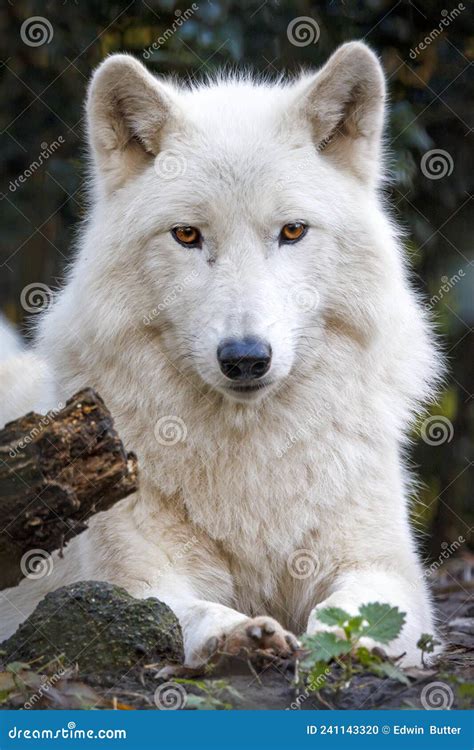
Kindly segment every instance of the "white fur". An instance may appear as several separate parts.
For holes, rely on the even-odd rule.
[[[157,596],[175,609],[183,627],[188,665],[202,662],[207,642],[259,614],[269,614],[294,633],[321,629],[314,607],[331,603],[355,611],[360,604],[378,600],[399,606],[408,616],[402,634],[389,650],[416,664],[419,634],[434,631],[429,599],[408,520],[408,480],[402,450],[413,415],[430,395],[437,368],[430,333],[406,276],[400,241],[379,195],[384,88],[380,64],[367,47],[355,42],[339,49],[322,71],[282,85],[226,78],[187,90],[154,78],[129,56],[111,56],[94,75],[88,99],[89,128],[94,167],[94,202],[67,285],[41,323],[36,351],[49,359],[62,399],[86,384],[97,389],[113,413],[122,438],[138,455],[141,469],[140,492],[94,519],[89,530],[71,542],[49,578],[24,583],[4,593],[3,636],[10,634],[48,589],[80,579],[103,579],[123,586],[138,597]],[[272,342],[271,386],[249,397],[233,395],[218,367],[215,348],[223,338],[252,334]],[[159,444],[154,433],[158,419],[177,416],[185,426],[186,438],[172,445]],[[178,245],[168,231],[177,223],[198,226],[206,239],[201,250]],[[310,225],[307,235],[297,244],[278,247],[280,227],[298,219]],[[170,154],[184,173],[168,180],[154,168],[154,157]],[[290,568],[304,549],[315,569],[306,577],[294,577]]]

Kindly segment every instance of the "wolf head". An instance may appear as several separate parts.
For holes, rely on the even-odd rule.
[[[142,281],[138,298],[122,301],[135,309],[137,326],[147,326],[161,339],[166,357],[191,377],[234,400],[255,402],[292,375],[301,373],[324,319],[336,325],[345,317],[360,337],[371,323],[371,304],[363,305],[363,297],[372,298],[370,262],[370,237],[378,228],[371,206],[378,183],[384,103],[384,79],[377,57],[362,43],[350,43],[340,48],[320,72],[283,85],[265,85],[231,78],[185,90],[156,79],[135,59],[122,55],[112,56],[97,70],[90,88],[87,107],[98,199],[107,228],[106,254],[113,265],[125,264],[127,255],[133,252],[134,275]]]
[[[253,414],[276,397],[288,406],[295,405],[294,387],[312,403],[340,404],[342,419],[373,392],[374,400],[363,409],[365,414],[379,407],[406,414],[416,399],[423,397],[432,362],[429,338],[406,276],[397,236],[379,198],[385,89],[383,72],[375,54],[361,42],[342,45],[319,72],[276,83],[237,77],[223,77],[187,88],[153,76],[138,61],[127,55],[111,55],[94,73],[86,103],[93,176],[93,208],[67,288],[48,315],[42,329],[56,353],[56,370],[70,389],[88,381],[112,404],[122,377],[121,393],[133,383],[140,383],[135,400],[165,393],[184,407],[186,395],[204,395],[231,412]],[[61,327],[68,342],[58,347]],[[119,409],[127,403],[125,395],[120,396]]]

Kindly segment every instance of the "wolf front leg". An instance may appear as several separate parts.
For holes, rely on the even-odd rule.
[[[331,587],[329,596],[312,610],[308,619],[307,634],[312,635],[318,632],[336,629],[323,623],[317,618],[320,610],[329,607],[340,607],[355,616],[361,605],[377,601],[398,607],[406,616],[405,622],[399,636],[388,645],[377,644],[370,638],[362,639],[362,644],[370,648],[377,645],[383,647],[389,656],[402,657],[400,662],[402,666],[421,666],[421,652],[417,647],[417,643],[422,633],[434,634],[435,630],[430,599],[421,570],[417,564],[409,576],[395,570],[385,570],[381,567],[355,568],[339,574]]]
[[[193,668],[200,667],[211,659],[217,658],[220,654],[243,655],[252,660],[261,650],[266,650],[275,655],[285,658],[298,648],[298,642],[294,635],[286,630],[273,618],[266,616],[250,617],[224,604],[199,598],[187,580],[169,580],[159,585],[153,595],[165,602],[175,613],[182,627],[185,656],[185,666]]]

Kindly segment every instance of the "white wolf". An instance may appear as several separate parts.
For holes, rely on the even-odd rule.
[[[70,582],[91,578],[117,583],[137,597],[157,596],[177,612],[184,634],[186,665],[200,666],[218,646],[232,651],[244,644],[251,652],[263,646],[282,654],[295,646],[295,635],[326,629],[318,619],[318,608],[334,605],[355,612],[361,604],[377,600],[399,606],[407,621],[388,651],[417,664],[419,634],[434,631],[430,601],[408,520],[409,479],[402,456],[412,417],[430,396],[438,365],[430,331],[408,281],[399,239],[380,197],[385,86],[379,59],[362,43],[343,44],[320,71],[280,84],[228,77],[187,88],[154,77],[132,56],[112,55],[96,70],[86,103],[93,168],[93,205],[67,285],[41,321],[35,356],[48,356],[59,400],[86,385],[96,388],[109,406],[127,446],[137,452],[141,468],[141,491],[94,518],[89,530],[70,543],[62,560],[55,556],[53,574],[2,593],[2,636],[8,636],[48,590]]]

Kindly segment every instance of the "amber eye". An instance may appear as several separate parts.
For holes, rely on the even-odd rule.
[[[279,241],[280,239],[280,244],[289,244],[294,243],[301,239],[306,233],[307,227],[303,222],[299,222],[285,224],[281,231]]]
[[[200,232],[197,228],[190,226],[179,226],[172,229],[171,232],[176,241],[185,246],[190,247],[201,247],[202,243],[202,236]]]

